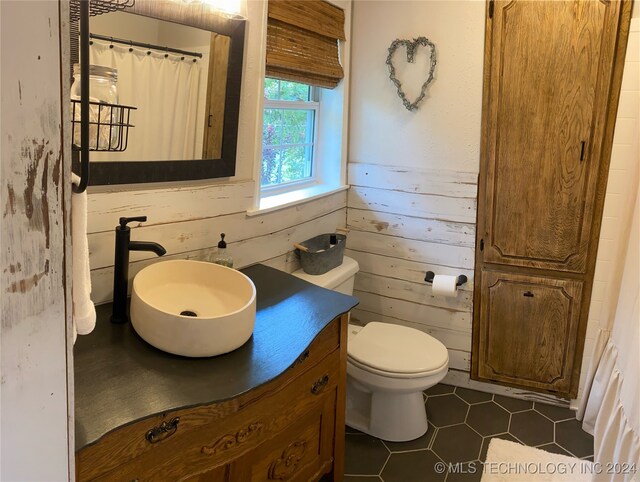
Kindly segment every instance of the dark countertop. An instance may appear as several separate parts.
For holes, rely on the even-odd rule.
[[[288,369],[328,324],[336,317],[351,310],[358,303],[355,298],[318,287],[281,271],[260,264],[240,270],[253,280],[257,291],[257,313],[253,335],[246,344],[231,353],[209,358],[189,358],[168,354],[149,345],[136,334],[130,323],[119,325],[110,323],[111,303],[97,307],[97,322],[95,330],[88,336],[79,336],[74,348],[75,400],[75,445],[77,450],[95,442],[110,431],[149,416],[172,410],[201,405],[233,398],[272,380]]]

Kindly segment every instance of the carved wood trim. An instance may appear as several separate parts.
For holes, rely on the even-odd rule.
[[[298,440],[300,441],[293,442],[286,447],[279,458],[275,459],[269,466],[268,477],[269,480],[286,480],[294,473],[298,465],[302,459],[307,449],[307,442],[303,440]]]
[[[207,446],[203,446],[200,452],[206,455],[211,455],[228,450],[247,441],[260,434],[264,427],[264,423],[260,422],[250,424],[247,428],[239,430],[236,434],[228,434],[217,440],[214,444]]]

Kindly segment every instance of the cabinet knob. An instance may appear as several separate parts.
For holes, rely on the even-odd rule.
[[[311,393],[315,395],[319,394],[322,390],[328,383],[329,379],[329,374],[325,375],[314,383],[311,388]]]
[[[148,431],[145,435],[145,439],[150,443],[156,443],[161,441],[169,437],[174,434],[177,430],[180,419],[179,417],[175,417],[168,421],[163,421],[160,425],[153,428]]]
[[[530,291],[525,291],[523,294],[523,296],[528,297],[534,297],[534,293]]]

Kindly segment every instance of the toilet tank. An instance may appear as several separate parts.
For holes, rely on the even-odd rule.
[[[321,275],[311,275],[306,273],[301,269],[294,272],[292,274],[313,284],[345,294],[349,295],[353,295],[354,279],[355,275],[359,270],[358,262],[353,259],[345,256],[341,265]]]

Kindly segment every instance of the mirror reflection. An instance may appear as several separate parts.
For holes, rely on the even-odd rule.
[[[180,24],[123,12],[115,12],[91,18],[90,29],[92,36],[90,51],[90,63],[117,71],[117,88],[119,103],[138,107],[131,115],[131,122],[135,127],[130,130],[127,149],[122,152],[97,152],[92,155],[92,161],[149,161],[215,159],[221,158],[222,134],[230,37]]]

